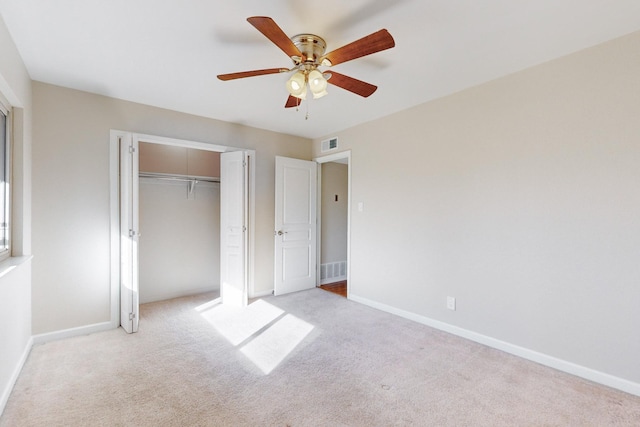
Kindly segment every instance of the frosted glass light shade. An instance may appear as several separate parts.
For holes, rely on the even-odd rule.
[[[304,74],[302,71],[298,71],[293,74],[286,84],[287,89],[291,95],[300,99],[306,99],[306,79]]]
[[[323,76],[318,70],[314,70],[309,73],[308,80],[310,89],[313,94],[314,99],[320,98],[328,94],[326,90],[327,86],[327,80]]]

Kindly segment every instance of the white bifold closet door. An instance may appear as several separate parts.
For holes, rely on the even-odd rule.
[[[120,324],[127,333],[137,332],[139,316],[139,294],[138,253],[139,221],[138,208],[139,204],[138,185],[138,141],[129,134],[119,136],[120,164],[120,286]]]
[[[221,167],[220,200],[221,211],[220,218],[221,228],[220,232],[221,246],[220,281],[221,299],[223,304],[241,307],[246,306],[248,302],[247,280],[248,276],[248,173],[248,166],[249,156],[243,151],[223,152],[220,157]]]

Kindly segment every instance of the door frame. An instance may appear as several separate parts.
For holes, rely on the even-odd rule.
[[[250,297],[254,294],[255,226],[255,150],[223,145],[131,132],[111,129],[109,149],[110,187],[110,292],[111,299],[110,316],[110,324],[117,328],[120,324],[120,277],[121,273],[120,260],[120,184],[119,173],[120,167],[119,138],[130,136],[136,141],[219,152],[236,151],[244,151],[249,155],[248,198],[249,202],[248,213],[248,241],[247,290]]]
[[[351,289],[350,283],[351,271],[351,198],[352,191],[351,188],[351,150],[347,150],[340,152],[314,158],[313,161],[318,163],[317,184],[317,259],[316,286],[320,286],[321,280],[321,259],[322,237],[321,230],[322,218],[321,216],[322,204],[321,200],[322,196],[322,164],[327,163],[334,162],[338,160],[346,160],[347,162],[347,246],[347,299],[350,299]]]

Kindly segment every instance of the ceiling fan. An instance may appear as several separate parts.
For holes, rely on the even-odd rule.
[[[363,97],[368,97],[377,90],[377,86],[365,82],[336,72],[320,72],[319,67],[329,67],[381,51],[394,47],[395,43],[393,38],[385,28],[325,54],[326,44],[325,40],[315,34],[300,34],[289,38],[277,24],[270,17],[256,16],[246,20],[290,57],[293,62],[293,68],[272,68],[217,75],[218,79],[225,81],[256,76],[289,72],[294,72],[287,82],[287,88],[290,94],[284,108],[297,107],[302,100],[307,98],[307,86],[314,98],[319,98],[327,94],[327,83],[337,86]]]

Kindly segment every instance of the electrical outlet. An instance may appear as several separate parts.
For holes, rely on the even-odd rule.
[[[456,309],[456,300],[454,297],[448,296],[447,299],[447,309],[455,311]]]

